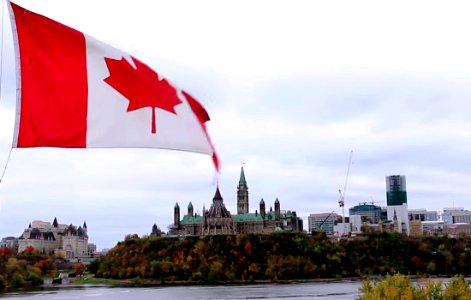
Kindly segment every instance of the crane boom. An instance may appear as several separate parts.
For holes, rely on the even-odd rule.
[[[343,187],[343,193],[341,189],[339,189],[340,198],[339,203],[340,208],[341,207],[344,207],[345,194],[346,192],[349,176],[351,166],[352,162],[353,154],[353,150],[351,150],[350,153],[348,165],[346,174],[345,183]]]
[[[350,171],[350,170],[352,163],[353,154],[353,150],[351,150],[350,153],[349,158],[346,175],[344,187],[343,185],[343,192],[340,188],[339,191],[340,198],[339,201],[339,207],[343,208],[342,209],[342,220],[344,228],[344,230],[343,234],[345,234],[345,213],[344,209],[345,203],[345,195],[347,187]]]

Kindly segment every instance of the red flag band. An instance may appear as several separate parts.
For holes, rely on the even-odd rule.
[[[14,147],[69,147],[74,148],[103,147],[136,147],[159,148],[196,152],[211,155],[216,168],[219,169],[218,159],[204,123],[210,119],[202,105],[187,93],[174,86],[165,78],[139,60],[121,51],[60,23],[11,3],[11,15],[19,60],[18,75],[20,79]]]

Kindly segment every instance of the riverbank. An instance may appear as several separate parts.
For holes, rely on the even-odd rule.
[[[122,280],[116,279],[112,279],[88,277],[81,278],[77,278],[70,281],[69,285],[79,286],[81,285],[94,286],[92,285],[101,286],[128,287],[156,287],[160,286],[164,287],[175,286],[222,286],[245,285],[279,284],[319,283],[348,282],[359,282],[364,280],[366,278],[355,277],[339,279],[331,278],[305,279],[275,280],[277,281],[269,280],[258,280],[246,281],[240,280],[207,282],[205,281],[184,281],[168,280],[146,279],[137,278]],[[379,277],[376,276],[372,279],[379,278]]]
[[[157,288],[180,287],[191,287],[195,288],[212,287],[217,288],[227,286],[227,287],[240,286],[250,287],[270,285],[291,285],[314,283],[322,284],[337,283],[359,283],[364,279],[359,277],[353,278],[347,278],[340,280],[332,278],[314,279],[281,280],[277,281],[264,280],[244,281],[241,280],[235,281],[203,282],[205,281],[176,281],[148,279],[143,279],[137,278],[122,280],[118,279],[96,278],[92,275],[78,278],[70,278],[66,283],[58,284],[53,284],[49,281],[42,285],[34,287],[29,287],[7,290],[0,294],[0,298],[4,298],[5,295],[21,295],[31,293],[42,293],[55,292],[65,290],[95,289],[106,288]]]

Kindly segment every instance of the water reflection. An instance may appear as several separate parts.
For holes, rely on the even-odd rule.
[[[306,299],[355,299],[360,295],[358,289],[362,282],[352,281],[339,281],[341,282],[315,283],[277,284],[270,284],[243,286],[207,286],[173,287],[131,288],[120,288],[83,286],[78,288],[74,287],[69,289],[65,288],[38,292],[20,293],[11,293],[0,296],[0,299],[20,299],[24,300],[49,299],[89,299],[112,300],[139,300],[162,299],[203,300],[236,299],[282,299],[286,300],[293,299],[299,300]]]

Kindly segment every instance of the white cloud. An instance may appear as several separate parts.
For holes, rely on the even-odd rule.
[[[410,207],[440,210],[445,206],[466,206],[469,198],[467,161],[470,152],[471,74],[471,41],[465,38],[471,25],[468,13],[471,4],[465,1],[444,4],[439,1],[398,1],[387,3],[372,1],[334,1],[324,2],[302,1],[140,1],[95,1],[21,0],[18,4],[65,23],[138,57],[201,100],[211,115],[209,130],[222,161],[222,172],[218,180],[227,208],[236,213],[236,189],[240,167],[244,163],[249,186],[251,211],[256,210],[262,197],[269,207],[277,196],[283,208],[297,211],[304,218],[314,212],[340,211],[338,207],[338,190],[344,184],[349,152],[354,149],[354,158],[346,196],[347,208],[360,202],[385,201],[385,175],[406,174]],[[17,235],[34,219],[52,220],[56,215],[61,222],[79,224],[87,220],[92,242],[96,242],[99,248],[112,246],[127,233],[148,234],[154,221],[164,230],[173,220],[173,205],[178,202],[183,213],[191,200],[197,211],[210,206],[215,188],[214,172],[209,158],[201,155],[170,151],[137,149],[79,150],[49,149],[14,149],[5,178],[1,184],[0,236]],[[0,115],[2,148],[0,160],[8,154],[11,132],[14,73],[11,42],[4,44],[4,66]]]

